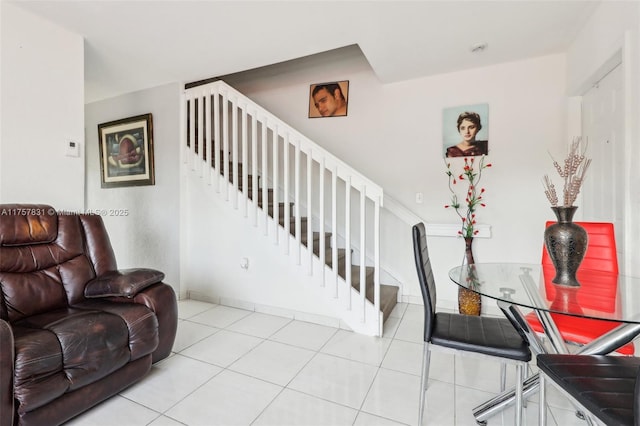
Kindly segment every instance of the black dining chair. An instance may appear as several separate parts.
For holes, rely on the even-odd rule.
[[[631,356],[589,355],[554,354],[539,354],[537,358],[537,365],[540,371],[540,425],[546,424],[546,383],[552,383],[577,406],[581,408],[581,412],[591,417],[591,423],[595,424],[594,417],[606,425],[640,426],[640,358]]]
[[[422,425],[425,406],[425,396],[427,388],[431,350],[438,349],[452,351],[457,354],[466,354],[496,358],[503,362],[515,364],[517,374],[515,400],[516,404],[515,415],[515,425],[521,425],[523,410],[523,387],[525,368],[532,355],[527,344],[507,318],[472,316],[453,313],[436,312],[436,286],[427,247],[425,227],[422,222],[413,226],[413,241],[414,255],[424,306],[424,339],[419,412],[419,425]]]

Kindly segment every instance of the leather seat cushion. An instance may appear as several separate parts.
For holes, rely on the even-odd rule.
[[[131,360],[135,360],[153,352],[157,348],[159,343],[158,320],[156,314],[147,307],[140,304],[123,302],[122,299],[113,298],[108,300],[100,299],[96,299],[88,300],[75,306],[85,309],[91,309],[106,312],[119,317],[127,327],[129,348]]]
[[[105,377],[132,360],[132,351],[139,358],[152,352],[158,345],[157,320],[154,314],[144,306],[126,303],[120,304],[111,303],[112,311],[93,309],[67,308],[25,318],[14,324],[15,350],[15,362],[14,393],[21,413],[29,412],[52,401],[62,395]]]
[[[537,356],[537,367],[588,410],[606,424],[627,425],[634,425],[634,394],[638,372],[640,365],[640,358],[630,357],[595,355],[568,355],[546,354]]]
[[[505,318],[461,315],[438,312],[435,316],[435,322],[431,339],[432,343],[441,346],[449,347],[455,349],[479,353],[522,361],[527,361],[531,360],[531,353],[527,345],[509,321]]]
[[[57,337],[48,330],[36,329],[14,326],[13,329],[15,346],[14,396],[18,403],[21,412],[28,412],[45,404],[66,392],[69,387],[69,381],[64,373],[62,351]]]

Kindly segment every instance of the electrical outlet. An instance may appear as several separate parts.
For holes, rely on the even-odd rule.
[[[249,267],[249,262],[248,258],[244,257],[240,259],[240,267],[243,269],[248,269]]]
[[[424,197],[422,192],[417,192],[415,195],[415,199],[417,204],[422,204],[424,200]]]

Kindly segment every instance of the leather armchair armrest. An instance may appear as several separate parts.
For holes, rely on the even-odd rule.
[[[164,273],[151,269],[137,268],[109,272],[98,277],[88,282],[85,288],[84,294],[86,298],[120,297],[133,298],[141,291],[153,284],[160,282],[164,279]]]
[[[147,288],[136,295],[133,302],[145,305],[155,313],[158,319],[159,339],[159,343],[158,347],[153,354],[153,364],[169,356],[174,343],[177,330],[178,313],[176,296],[171,286],[164,283],[158,283]]]
[[[13,425],[14,411],[14,391],[13,387],[14,367],[14,339],[12,329],[9,323],[0,318],[0,426],[9,426]]]

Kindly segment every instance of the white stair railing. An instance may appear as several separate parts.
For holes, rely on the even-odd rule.
[[[284,244],[285,252],[296,256],[299,264],[303,258],[309,259],[308,270],[310,275],[321,277],[321,285],[332,290],[327,292],[333,296],[346,313],[344,317],[357,317],[357,323],[346,321],[350,326],[369,334],[382,335],[382,315],[380,311],[380,210],[383,205],[383,189],[263,108],[221,80],[185,90],[183,98],[186,124],[183,134],[184,160],[188,167],[203,176],[209,184],[246,217],[253,226],[264,228],[264,234],[273,238],[275,244]],[[374,271],[372,303],[366,296],[366,266],[372,266]],[[354,295],[352,287],[352,262],[359,262],[359,287]],[[331,249],[325,247],[325,234],[331,234]],[[306,230],[302,221],[301,214],[306,214]],[[318,242],[314,251],[314,234]]]

